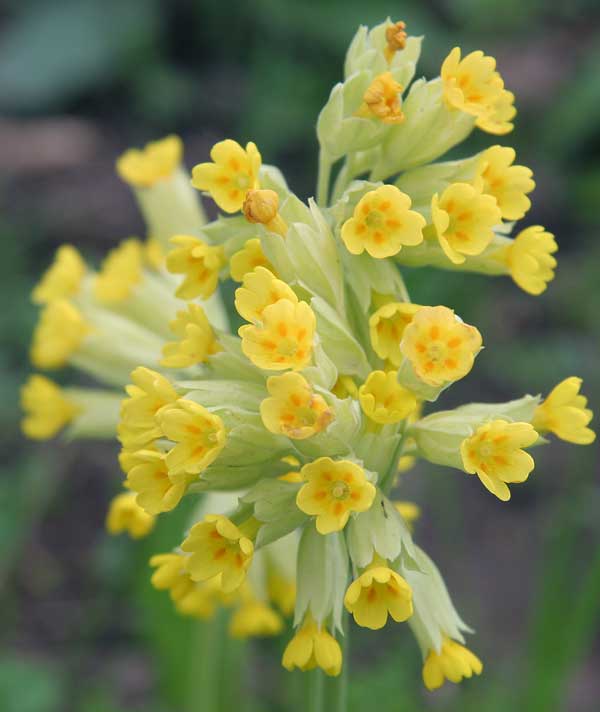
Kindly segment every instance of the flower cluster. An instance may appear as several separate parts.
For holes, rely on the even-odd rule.
[[[334,87],[317,123],[320,165],[316,200],[300,201],[277,168],[264,164],[256,144],[222,140],[211,149],[211,161],[194,166],[190,180],[181,164],[182,146],[175,136],[121,156],[117,172],[133,189],[148,226],[147,240],[127,239],[94,272],[73,247],[63,246],[32,296],[43,308],[31,351],[33,365],[43,369],[72,365],[109,387],[102,390],[63,388],[36,374],[23,389],[24,431],[33,438],[49,438],[66,426],[71,436],[119,437],[125,490],[111,503],[108,530],[142,536],[185,497],[197,497],[198,505],[178,548],[151,557],[153,586],[169,592],[178,612],[208,619],[219,606],[233,607],[229,628],[233,636],[277,635],[293,610],[296,631],[285,649],[282,666],[337,675],[343,664],[340,642],[346,610],[359,626],[378,630],[391,621],[409,624],[423,655],[423,682],[430,689],[482,672],[482,662],[464,646],[467,626],[455,610],[436,565],[413,540],[412,526],[418,507],[391,499],[402,473],[418,458],[476,476],[485,489],[503,501],[511,498],[509,486],[524,482],[535,468],[529,449],[547,442],[546,434],[583,445],[595,439],[580,379],[567,377],[545,398],[527,395],[506,403],[478,403],[422,414],[449,387],[469,374],[483,346],[483,335],[446,306],[412,303],[398,267],[405,265],[509,276],[529,294],[541,294],[554,275],[556,242],[544,228],[531,225],[512,238],[513,223],[527,215],[534,183],[530,169],[517,164],[514,149],[496,144],[473,156],[451,161],[438,160],[476,129],[499,136],[511,131],[515,103],[491,57],[452,49],[435,79],[413,81],[422,38],[407,35],[404,23],[387,21],[371,30],[361,26],[347,51],[343,81]],[[232,306],[245,323],[233,334],[218,290],[219,282],[230,279],[238,284]],[[210,197],[225,214],[207,223],[196,191]],[[123,402],[117,389],[127,384]],[[340,161],[334,182],[330,170]]]

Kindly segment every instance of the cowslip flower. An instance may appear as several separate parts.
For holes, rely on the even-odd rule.
[[[114,497],[110,504],[108,513],[106,519],[106,526],[107,530],[110,534],[115,535],[126,532],[134,539],[142,538],[149,534],[155,523],[155,518],[136,503],[136,494],[132,492],[125,492]]]
[[[279,197],[277,193],[270,189],[252,189],[247,192],[242,208],[245,217],[251,223],[264,225],[267,230],[277,233],[282,237],[286,236],[288,227],[279,212]]]
[[[31,300],[36,304],[45,304],[58,299],[69,299],[79,293],[87,268],[85,263],[77,249],[70,245],[65,244],[59,247],[56,252],[53,263],[47,270],[32,291]]]
[[[274,269],[262,250],[261,243],[259,238],[253,238],[246,241],[243,247],[231,256],[229,263],[231,277],[234,281],[243,282],[245,275],[258,267],[263,267],[274,273]]]
[[[33,374],[21,389],[21,404],[25,414],[21,424],[23,432],[27,437],[38,440],[49,439],[55,435],[76,416],[80,410],[79,406],[71,401],[57,384],[42,375]]]
[[[397,371],[372,371],[366,381],[359,389],[359,401],[363,410],[367,416],[376,422],[382,424],[398,422],[406,417],[417,408],[416,396],[397,382]]]
[[[452,310],[442,306],[423,307],[417,311],[409,325],[405,328],[400,345],[401,352],[409,360],[417,375],[424,383],[433,386],[439,386],[462,379],[472,369],[475,357],[482,347],[481,335],[475,327],[465,324],[457,318]]]
[[[485,150],[481,155],[476,172],[476,182],[479,182],[482,192],[495,198],[502,217],[507,220],[519,220],[527,213],[531,206],[531,201],[526,195],[534,190],[535,184],[532,178],[532,171],[528,167],[514,164],[516,153],[513,148],[496,145]]]
[[[453,183],[439,197],[437,193],[432,197],[431,206],[432,222],[441,247],[449,260],[455,264],[462,264],[468,256],[477,255],[483,252],[493,238],[493,227],[501,222],[501,213],[495,197],[482,193],[478,188],[466,183]]]
[[[94,283],[94,295],[100,302],[107,303],[121,302],[127,299],[133,290],[142,280],[143,254],[142,246],[139,240],[134,238],[123,241],[117,248],[110,251],[104,260],[100,271]]]
[[[203,581],[221,574],[221,589],[227,594],[239,588],[244,581],[254,553],[253,541],[237,526],[226,517],[221,515],[207,515],[203,521],[195,524],[181,546],[182,551],[190,554],[186,562],[186,569],[194,581]]]
[[[461,457],[465,471],[470,474],[477,474],[484,487],[503,501],[510,499],[510,491],[506,483],[520,483],[525,481],[535,466],[533,458],[521,448],[530,447],[538,438],[538,434],[531,424],[497,419],[481,425],[473,435],[463,441],[460,448]]]
[[[77,307],[65,299],[60,299],[49,302],[41,313],[39,321],[34,331],[30,355],[31,361],[36,367],[44,369],[55,369],[65,366],[71,356],[80,346],[91,328]]]
[[[177,235],[171,238],[171,243],[177,246],[168,253],[166,262],[168,271],[174,274],[183,274],[185,278],[175,292],[177,297],[188,300],[198,297],[207,298],[213,294],[218,284],[219,271],[225,262],[223,248],[219,246],[210,246],[202,240],[196,237],[187,235]]]
[[[189,483],[195,479],[196,475],[187,475],[172,479],[169,473],[164,453],[153,449],[141,449],[132,454],[127,467],[127,477],[125,483],[129,490],[137,494],[136,501],[146,512],[154,515],[172,510],[178,505],[185,493]]]
[[[412,320],[414,316],[422,306],[407,302],[389,302],[376,310],[369,319],[369,329],[371,344],[376,354],[381,358],[389,361],[398,368],[402,360],[402,353],[400,349],[400,344],[405,328]]]
[[[576,444],[585,445],[593,443],[597,434],[588,426],[593,417],[593,413],[587,406],[587,398],[580,393],[582,378],[569,377],[555,386],[543,402],[536,408],[532,424],[536,431],[540,433],[551,432],[562,440]]]
[[[235,307],[239,314],[247,321],[254,323],[262,322],[262,315],[266,307],[274,304],[281,299],[285,299],[295,304],[299,302],[292,289],[284,282],[276,278],[271,271],[264,267],[259,266],[245,275],[242,286],[235,291]]]
[[[542,227],[535,225],[520,232],[512,243],[500,252],[499,259],[506,263],[509,272],[515,283],[525,291],[534,295],[538,295],[545,291],[549,282],[554,278],[554,272],[557,262],[553,255],[558,249],[554,236]]]
[[[344,604],[358,625],[375,630],[385,627],[389,615],[397,622],[406,621],[412,614],[412,591],[408,583],[396,572],[391,569],[384,560],[377,557],[350,585],[344,597]]]
[[[166,455],[166,463],[172,478],[184,474],[198,474],[208,467],[218,456],[225,444],[226,434],[224,425],[220,417],[193,401],[180,399],[160,409],[156,416],[162,432],[168,439],[176,443]]]
[[[171,135],[162,140],[148,143],[142,150],[132,149],[125,152],[118,160],[116,166],[118,174],[123,180],[132,185],[141,188],[150,187],[159,181],[170,177],[181,164],[183,149],[181,139],[175,135]]]
[[[414,246],[423,242],[423,232],[426,222],[420,214],[410,209],[411,201],[407,195],[393,185],[385,185],[365,194],[356,205],[352,217],[345,222],[341,230],[341,238],[351,254],[361,254],[366,250],[371,256],[379,259],[395,255],[405,246]]]
[[[178,337],[177,341],[167,343],[163,348],[163,357],[161,361],[161,365],[168,368],[185,368],[200,363],[206,362],[207,358],[219,351],[219,346],[212,328],[202,307],[198,304],[190,303],[186,310],[177,312],[176,317],[169,325],[171,331]]]
[[[326,428],[333,418],[333,414],[322,396],[314,392],[311,386],[301,374],[294,372],[289,372],[281,375],[268,377],[267,388],[271,397],[264,399],[260,405],[261,418],[267,430],[274,433],[286,435],[292,439],[304,439],[310,437]]]
[[[314,313],[306,302],[295,302],[284,298],[266,307],[261,313],[261,324],[240,326],[239,333],[242,340],[242,351],[257,367],[268,370],[300,370],[307,366],[311,360],[316,321]]]
[[[363,102],[356,113],[358,117],[376,119],[385,124],[394,125],[402,123],[404,119],[400,97],[403,89],[402,85],[395,81],[391,72],[386,72],[375,77],[363,96]]]
[[[318,667],[330,676],[338,676],[341,670],[342,660],[342,653],[339,644],[327,630],[318,626],[309,613],[304,621],[286,647],[283,655],[282,664],[289,671],[298,668],[304,672]]]
[[[357,464],[347,460],[339,460],[335,461],[328,457],[322,457],[303,466],[301,473],[306,482],[297,493],[296,502],[299,509],[307,514],[316,516],[316,528],[321,535],[344,529],[352,512],[362,512],[370,508],[376,493],[375,487],[367,480],[364,470]]]
[[[192,171],[192,185],[199,190],[208,192],[220,208],[228,213],[240,212],[248,190],[258,188],[259,172],[261,164],[261,156],[254,142],[248,142],[244,150],[236,141],[228,139],[215,144],[211,150],[210,155],[212,161],[196,165]]]
[[[479,658],[467,648],[456,641],[445,638],[439,651],[431,650],[426,659],[422,671],[424,683],[428,690],[435,690],[442,686],[446,679],[454,683],[458,683],[465,678],[469,678],[474,674],[478,675],[482,673],[483,665]]]
[[[264,637],[278,635],[283,630],[283,620],[277,612],[265,602],[257,598],[253,593],[250,586],[246,583],[242,588],[241,595],[242,601],[231,617],[229,625],[229,633],[233,638],[242,639],[253,637]]]

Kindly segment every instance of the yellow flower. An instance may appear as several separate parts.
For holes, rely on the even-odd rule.
[[[291,615],[294,610],[296,595],[296,585],[294,580],[290,580],[279,574],[271,571],[268,576],[267,584],[269,597],[277,606],[285,616]]]
[[[377,119],[385,124],[394,125],[402,123],[405,118],[401,108],[401,101],[400,96],[403,89],[402,85],[395,81],[390,72],[386,72],[375,77],[363,96],[363,102],[356,113],[358,117]]]
[[[517,155],[513,148],[496,145],[491,147],[484,151],[477,166],[475,182],[479,184],[483,193],[493,196],[496,200],[503,218],[509,220],[517,220],[523,217],[530,208],[531,202],[526,195],[535,189],[535,183],[532,179],[532,171],[527,167],[513,164]]]
[[[156,418],[157,412],[164,406],[177,400],[178,394],[169,381],[162,375],[144,367],[138,367],[131,374],[132,384],[127,385],[125,389],[129,397],[121,403],[121,421],[119,427],[119,438],[125,448],[138,448],[146,445],[163,434]]]
[[[116,167],[118,175],[126,182],[135,187],[142,188],[150,187],[159,181],[170,177],[180,165],[182,160],[183,146],[180,138],[173,134],[161,140],[148,143],[142,150],[130,149],[121,155],[117,161]]]
[[[242,208],[244,215],[249,222],[257,224],[263,224],[270,231],[285,237],[287,232],[287,225],[281,216],[278,211],[279,205],[279,196],[275,191],[268,189],[252,189],[247,192]]]
[[[190,577],[186,569],[187,557],[181,554],[175,553],[169,553],[165,554],[159,554],[152,556],[149,562],[152,567],[156,569],[153,573],[151,578],[151,582],[154,588],[158,590],[168,590],[173,601],[177,602],[183,599],[196,589],[196,585]]]
[[[473,365],[475,357],[482,348],[482,341],[480,333],[474,326],[468,325],[459,320],[451,309],[443,306],[423,307],[417,311],[410,324],[405,328],[400,347],[403,354],[410,362],[418,378],[428,385],[439,387],[464,377],[469,373]]]
[[[196,480],[196,475],[189,475],[172,480],[169,474],[164,453],[150,449],[138,450],[133,456],[134,461],[129,465],[125,486],[137,494],[136,502],[147,512],[154,515],[172,510],[178,505],[186,491],[190,481]]]
[[[110,251],[104,260],[100,271],[96,278],[94,285],[94,295],[101,303],[112,303],[124,301],[131,295],[133,289],[142,281],[143,251],[142,245],[139,240],[132,238],[122,242],[118,247]]]
[[[416,457],[409,455],[401,456],[398,462],[398,473],[402,473],[408,471],[412,469],[416,463]]]
[[[180,614],[193,617],[202,620],[209,620],[214,617],[219,605],[227,605],[227,596],[224,595],[221,589],[220,576],[217,576],[204,582],[193,582],[189,578],[191,585],[190,590],[184,595],[175,600],[175,605],[176,609]]]
[[[242,351],[257,367],[268,370],[283,370],[288,369],[301,370],[311,362],[314,335],[316,326],[316,318],[310,306],[304,302],[295,303],[288,299],[282,299],[266,307],[262,313],[262,323],[258,325],[246,325],[239,328],[239,334],[242,339]]]
[[[309,383],[299,373],[289,372],[281,375],[268,377],[267,388],[271,397],[263,400],[260,405],[260,412],[263,423],[269,432],[285,435],[293,439],[305,439],[325,429],[333,419],[333,415],[323,397],[314,393]]]
[[[54,436],[78,414],[80,408],[69,400],[58,385],[44,376],[36,374],[31,376],[21,389],[21,406],[25,415],[21,423],[22,431],[27,437],[38,440],[45,440]]]
[[[261,243],[259,238],[254,238],[245,242],[244,247],[230,257],[230,272],[232,279],[238,282],[242,282],[246,274],[252,271],[259,266],[267,269],[274,274],[276,272],[262,250]]]
[[[64,298],[48,303],[43,309],[33,335],[30,357],[35,367],[46,369],[55,369],[65,366],[71,355],[77,351],[85,337],[92,330],[78,309]]]
[[[335,461],[328,457],[322,457],[303,466],[301,472],[306,482],[297,493],[296,502],[299,509],[309,515],[316,515],[316,528],[321,535],[344,529],[351,512],[365,512],[371,507],[376,493],[375,487],[366,478],[364,470],[357,464],[347,460]]]
[[[200,363],[206,362],[209,355],[219,352],[219,346],[216,340],[211,326],[202,307],[198,304],[190,303],[185,310],[178,311],[175,318],[169,325],[171,330],[180,338],[176,341],[167,343],[163,348],[163,358],[160,362],[162,366],[169,368],[185,368]]]
[[[385,32],[386,42],[386,46],[384,53],[387,61],[391,62],[396,52],[405,48],[406,44],[407,34],[405,30],[407,25],[402,21],[397,21],[387,27]]]
[[[179,475],[200,473],[216,460],[226,442],[226,432],[221,418],[193,401],[180,399],[160,409],[157,415],[157,419],[164,434],[167,438],[177,443],[166,455],[166,461],[170,476],[178,480]]]
[[[496,70],[496,62],[494,58],[485,55],[480,51],[473,52],[461,59],[461,50],[456,46],[444,60],[441,70],[441,77],[443,84],[444,100],[451,109],[457,109],[476,117],[476,125],[483,130],[496,134],[506,133],[514,128],[509,122],[516,112],[512,105],[514,96],[504,88],[504,83],[500,75]]]
[[[426,659],[423,668],[423,681],[428,690],[434,690],[442,686],[446,679],[454,683],[458,683],[464,678],[469,678],[474,674],[479,675],[483,668],[482,662],[466,647],[448,638],[444,638],[440,652],[431,649]]]
[[[192,172],[192,185],[199,190],[208,191],[213,199],[221,209],[228,213],[238,212],[242,207],[247,191],[258,187],[258,176],[261,163],[261,156],[255,144],[251,142],[247,143],[245,151],[236,141],[228,139],[214,145],[210,154],[212,161],[196,165]]]
[[[169,240],[177,247],[169,252],[166,259],[167,269],[172,273],[185,275],[185,279],[176,290],[175,295],[179,298],[188,300],[200,297],[206,299],[213,294],[217,286],[219,272],[225,261],[223,248],[219,246],[210,246],[199,238],[187,235],[176,235]]]
[[[207,515],[203,521],[195,524],[181,547],[184,552],[190,553],[185,567],[194,581],[203,581],[220,574],[222,589],[226,594],[236,590],[244,581],[253,556],[254,548],[252,540],[243,534],[241,530],[226,517],[221,515]]]
[[[356,255],[361,254],[365,249],[373,258],[383,258],[395,255],[405,246],[415,246],[423,241],[423,232],[426,222],[420,214],[410,209],[411,203],[410,197],[392,185],[384,185],[365,194],[356,205],[353,216],[344,223],[341,229],[341,236],[348,251]]]
[[[242,639],[250,637],[264,637],[277,635],[283,630],[283,621],[280,615],[268,605],[250,595],[232,615],[229,624],[229,633],[233,638]]]
[[[266,307],[274,304],[281,299],[285,299],[295,304],[299,301],[292,289],[284,282],[274,277],[273,273],[264,267],[260,266],[245,275],[242,286],[235,291],[235,306],[239,314],[247,321],[257,323],[262,321],[262,314]]]
[[[408,583],[397,573],[388,567],[387,563],[376,556],[373,561],[350,585],[344,597],[344,604],[346,608],[353,616],[356,623],[361,626],[375,630],[384,627],[387,622],[388,614],[397,622],[404,622],[413,614],[412,597],[412,590]]]
[[[351,376],[343,375],[339,375],[338,378],[331,391],[335,395],[340,399],[344,399],[348,397],[358,399],[358,388],[354,380]]]
[[[412,531],[414,523],[421,517],[421,508],[415,503],[407,501],[397,501],[393,503],[395,508],[406,523],[411,531]]]
[[[490,243],[494,235],[493,227],[501,223],[501,213],[494,196],[481,193],[479,189],[466,183],[454,183],[447,187],[440,197],[437,193],[432,197],[431,206],[432,222],[441,247],[448,258],[455,264],[463,263],[466,257],[481,254]]]
[[[318,626],[310,614],[307,614],[301,626],[287,645],[283,655],[282,664],[288,671],[298,668],[304,672],[319,667],[329,676],[336,676],[340,674],[342,663],[342,653],[339,644],[331,634]]]
[[[364,413],[370,418],[379,424],[395,423],[407,417],[417,406],[417,401],[413,393],[398,383],[396,371],[372,371],[366,381],[359,389],[359,400]]]
[[[373,313],[369,319],[370,341],[375,352],[380,358],[389,360],[397,368],[402,362],[402,354],[400,348],[400,343],[405,329],[421,306],[413,303],[405,303],[391,302],[382,306]]]
[[[62,245],[56,252],[53,263],[44,274],[32,292],[32,301],[37,304],[46,304],[57,299],[69,298],[76,295],[80,289],[82,281],[86,273],[86,265],[79,252],[72,245]]]
[[[594,442],[596,435],[594,431],[587,427],[593,417],[593,412],[587,408],[587,398],[579,393],[583,379],[575,377],[569,377],[557,385],[536,409],[532,424],[539,433],[551,432],[561,439],[576,444],[585,445]]]
[[[113,498],[110,504],[106,520],[106,527],[109,533],[113,535],[119,534],[125,531],[134,539],[142,538],[150,532],[154,526],[155,518],[149,514],[136,503],[136,494],[131,492],[124,492]]]
[[[155,237],[149,236],[143,245],[143,257],[146,265],[156,271],[161,270],[164,266],[166,257],[160,242]]]
[[[556,259],[552,256],[558,249],[554,236],[542,227],[536,225],[525,229],[518,234],[513,243],[502,251],[499,256],[507,264],[511,277],[520,288],[533,295],[538,295],[545,291],[549,282],[554,278],[554,273],[557,263]]]
[[[506,501],[510,499],[510,492],[506,483],[521,483],[527,479],[535,464],[533,458],[521,448],[531,446],[538,438],[538,434],[530,423],[510,422],[498,419],[485,423],[478,428],[473,435],[463,441],[460,449],[462,461],[466,472],[470,474],[477,474],[483,485],[500,499]]]

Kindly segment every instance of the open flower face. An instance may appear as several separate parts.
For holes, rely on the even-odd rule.
[[[333,414],[322,396],[315,393],[309,383],[298,373],[291,372],[278,376],[271,376],[267,382],[267,387],[271,397],[263,400],[260,406],[261,417],[266,428],[271,432],[285,435],[293,439],[306,439],[325,429],[333,419]]]
[[[402,85],[395,81],[391,72],[385,72],[375,78],[363,96],[363,102],[356,114],[357,116],[376,119],[385,124],[395,125],[404,122],[404,116],[402,112],[400,95],[403,89]]]
[[[461,456],[466,472],[477,475],[486,488],[504,502],[510,498],[510,492],[506,483],[518,483],[526,481],[535,464],[533,458],[521,448],[531,446],[538,438],[538,434],[531,424],[518,422],[513,423],[502,420],[494,420],[479,427],[472,436],[463,441],[461,448]]]
[[[404,245],[411,246],[420,244],[423,239],[423,229],[426,223],[423,217],[417,212],[410,210],[411,202],[410,198],[393,185],[386,185],[365,194],[356,206],[352,217],[342,225],[341,236],[348,250],[353,254],[362,254],[365,250],[374,258],[384,258],[397,254]]]
[[[370,316],[369,327],[371,344],[375,352],[380,358],[388,360],[397,367],[402,363],[402,353],[400,349],[400,343],[406,327],[421,307],[416,304],[405,302],[391,302],[381,307]]]
[[[475,327],[465,324],[457,318],[452,310],[442,306],[422,307],[415,315],[404,331],[400,347],[403,354],[410,362],[417,376],[426,384],[437,387],[456,381],[465,376],[472,368],[475,357],[482,347],[481,335]]]
[[[220,208],[228,213],[240,212],[248,190],[258,188],[258,175],[261,164],[261,156],[254,142],[247,143],[245,150],[235,141],[228,139],[214,145],[210,154],[212,161],[196,165],[192,172],[192,185],[199,190],[207,191]]]
[[[307,514],[316,516],[316,527],[319,533],[326,534],[343,529],[348,521],[351,512],[363,512],[371,507],[377,490],[366,478],[364,470],[357,464],[347,460],[335,461],[328,457],[322,457],[304,466],[300,472],[307,481],[298,492],[296,502],[298,507]]]

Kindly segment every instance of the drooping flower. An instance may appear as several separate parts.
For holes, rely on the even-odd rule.
[[[82,282],[87,270],[85,263],[77,249],[70,245],[66,244],[59,247],[56,252],[53,263],[46,271],[32,291],[32,301],[37,304],[45,304],[58,299],[68,299],[76,295],[80,290]]]
[[[183,151],[183,146],[180,138],[172,135],[161,140],[148,143],[142,150],[130,149],[120,156],[116,164],[117,172],[122,179],[133,186],[140,188],[150,187],[159,181],[169,178],[181,164]]]
[[[136,494],[132,492],[125,492],[114,497],[110,504],[106,520],[106,528],[110,534],[116,535],[126,531],[132,538],[137,539],[146,536],[153,529],[155,522],[155,518],[139,506],[136,502]]]
[[[536,408],[532,424],[536,431],[540,433],[551,432],[562,440],[576,444],[584,445],[591,444],[596,438],[595,432],[588,426],[593,417],[593,412],[587,408],[587,398],[580,393],[582,378],[570,377],[557,384],[542,403]]]
[[[428,690],[434,690],[442,686],[446,679],[456,684],[465,678],[470,678],[473,674],[480,675],[483,668],[482,661],[467,648],[454,640],[445,637],[439,652],[431,649],[426,659],[423,668],[423,681]]]
[[[353,216],[344,223],[341,230],[341,236],[347,249],[353,254],[361,254],[366,250],[371,256],[380,259],[397,254],[405,246],[414,246],[423,242],[423,232],[426,222],[420,214],[410,209],[411,203],[410,197],[392,185],[385,185],[365,194],[356,205]]]
[[[211,246],[197,237],[186,235],[176,235],[170,240],[176,247],[167,254],[167,269],[174,274],[183,274],[185,278],[175,292],[177,297],[188,300],[200,297],[206,299],[212,295],[217,287],[219,272],[225,261],[223,249],[221,246]]]
[[[262,250],[261,243],[259,238],[253,238],[246,241],[243,248],[232,255],[229,262],[231,278],[238,282],[242,282],[246,274],[253,271],[258,267],[264,267],[274,274],[275,270],[272,266]]]
[[[283,621],[280,615],[266,603],[255,596],[252,591],[250,586],[246,583],[241,592],[241,603],[230,619],[229,632],[233,638],[243,639],[251,637],[267,637],[279,634],[283,628]]]
[[[549,282],[554,278],[554,272],[557,262],[553,255],[558,249],[554,236],[542,227],[535,225],[521,231],[510,245],[502,250],[499,256],[501,260],[506,262],[510,275],[517,285],[530,294],[538,295],[545,291]]]
[[[390,72],[386,72],[375,77],[363,96],[363,101],[355,115],[362,117],[376,119],[385,124],[396,125],[404,122],[404,115],[402,111],[401,96],[403,89],[402,85],[395,80]]]
[[[506,483],[520,483],[525,481],[535,466],[533,458],[521,448],[530,447],[538,438],[538,434],[531,424],[498,419],[482,424],[474,434],[462,442],[460,450],[464,468],[467,473],[477,475],[485,487],[503,501],[510,499],[510,491]]]
[[[372,371],[366,381],[359,389],[359,400],[362,408],[366,415],[376,422],[382,424],[399,422],[416,409],[417,401],[413,393],[398,383],[396,371]]]
[[[86,336],[90,332],[91,328],[77,307],[65,299],[59,299],[50,302],[44,307],[40,315],[39,321],[34,331],[30,355],[32,363],[38,368],[47,369],[56,369],[65,366],[72,354],[77,351]]]
[[[380,358],[388,360],[397,368],[402,362],[402,353],[400,349],[400,344],[405,329],[421,306],[407,302],[390,302],[377,309],[371,316],[369,320],[369,327],[371,344],[375,352]]]
[[[523,217],[532,205],[527,195],[535,189],[535,183],[532,178],[532,171],[528,167],[514,164],[516,153],[513,148],[496,145],[485,150],[481,155],[476,172],[476,182],[479,178],[482,192],[495,197],[502,217],[507,220],[517,220]]]
[[[57,384],[42,375],[33,374],[21,388],[21,405],[25,415],[21,425],[23,433],[30,438],[38,440],[43,440],[51,438],[55,435],[76,416],[80,408],[68,398]]]
[[[179,337],[177,341],[167,343],[163,348],[163,358],[160,365],[169,368],[184,368],[206,362],[208,356],[219,352],[219,346],[211,326],[202,307],[198,304],[190,303],[185,310],[177,312],[176,317],[169,325],[172,332]]]
[[[282,663],[283,667],[290,671],[296,668],[306,671],[320,667],[328,676],[336,676],[340,674],[342,663],[342,653],[338,642],[326,629],[319,627],[309,613],[302,624],[286,647],[283,656]]]
[[[376,489],[367,479],[364,470],[358,465],[348,460],[333,460],[329,457],[322,457],[303,466],[301,473],[306,482],[297,493],[296,502],[299,509],[307,514],[316,516],[316,528],[321,535],[344,529],[352,512],[362,512],[369,509],[375,497]]]
[[[255,324],[262,321],[262,315],[265,308],[277,302],[281,299],[285,299],[297,305],[298,299],[292,289],[284,282],[276,278],[271,271],[264,267],[259,266],[245,275],[242,286],[235,291],[235,307],[242,318]]]

